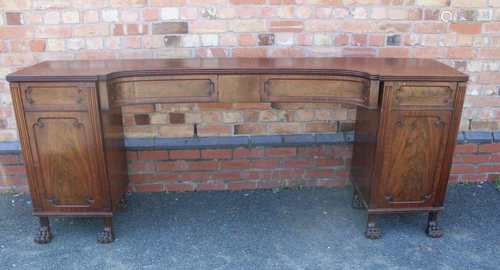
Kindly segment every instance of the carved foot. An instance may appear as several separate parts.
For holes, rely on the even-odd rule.
[[[352,203],[352,208],[357,209],[363,209],[365,208],[363,203],[357,191],[355,191],[353,192]]]
[[[366,238],[374,240],[377,239],[381,238],[382,234],[382,232],[380,228],[377,225],[373,216],[369,215],[366,229],[365,234]]]
[[[112,224],[112,219],[111,217],[107,217],[105,218],[104,219],[104,230],[98,233],[97,236],[97,242],[103,244],[105,244],[112,243],[115,239]]]
[[[41,217],[40,220],[40,227],[38,232],[34,239],[34,242],[38,244],[45,244],[49,243],[52,239],[53,238],[50,227],[48,218],[46,217]]]
[[[97,238],[97,242],[101,244],[106,244],[111,243],[114,241],[114,237],[113,232],[108,230],[104,230],[104,231],[98,233]]]
[[[52,239],[52,235],[50,229],[47,227],[40,227],[37,235],[35,236],[34,241],[35,243],[40,244],[45,244],[49,243]]]
[[[426,230],[425,230],[427,235],[432,238],[439,238],[443,236],[443,232],[442,228],[438,225],[437,220],[437,213],[429,213],[428,223],[427,226]]]
[[[127,209],[128,205],[128,199],[126,194],[123,194],[120,199],[119,204],[118,202],[120,209],[124,210]]]

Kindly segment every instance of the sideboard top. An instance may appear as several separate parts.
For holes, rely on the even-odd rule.
[[[230,58],[156,59],[106,60],[81,60],[47,61],[22,69],[7,76],[7,81],[88,81],[105,80],[122,77],[133,76],[160,75],[205,74],[301,74],[334,75],[350,75],[369,79],[390,80],[421,80],[444,81],[467,81],[467,75],[437,61],[430,59],[367,58],[355,57],[349,58]]]

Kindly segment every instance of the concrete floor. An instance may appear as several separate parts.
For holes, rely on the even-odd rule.
[[[446,209],[440,219],[446,235],[440,239],[429,239],[424,232],[426,215],[422,214],[386,216],[380,220],[385,235],[379,240],[366,240],[363,235],[366,217],[365,211],[350,209],[351,188],[286,190],[275,193],[267,191],[222,192],[131,194],[128,211],[115,215],[115,228],[117,239],[112,245],[101,245],[96,243],[95,236],[102,223],[97,219],[51,218],[54,240],[49,245],[35,245],[32,240],[38,221],[31,216],[31,205],[27,195],[0,194],[0,269],[219,269],[235,270],[240,269],[429,269],[500,269],[500,193],[490,183],[480,185],[455,185],[449,188]]]

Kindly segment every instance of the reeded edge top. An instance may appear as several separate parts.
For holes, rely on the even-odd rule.
[[[390,66],[390,61],[398,61],[402,62],[407,61],[426,61],[433,64],[442,69],[453,70],[453,75],[395,75],[396,72],[385,72],[391,75],[382,75],[375,72],[368,72],[356,69],[341,69],[325,67],[321,68],[316,68],[296,66],[281,67],[277,66],[266,67],[244,66],[239,67],[232,66],[228,68],[219,68],[212,63],[206,67],[174,67],[157,69],[147,69],[147,63],[149,61],[156,61],[151,59],[107,60],[84,61],[80,60],[76,61],[45,61],[10,74],[5,78],[10,82],[42,82],[81,81],[103,81],[126,77],[137,76],[187,75],[212,74],[230,75],[247,74],[297,75],[317,75],[350,76],[358,77],[371,80],[390,81],[406,80],[415,81],[435,81],[464,82],[468,81],[468,75],[453,69],[452,68],[432,59],[390,58],[356,58],[362,61],[372,60],[389,62],[384,64]],[[98,69],[94,75],[63,74],[64,70],[60,71],[60,75],[34,75],[37,71],[45,66],[49,66],[53,63],[71,64],[78,65],[78,63],[87,64],[90,66],[94,63],[102,64],[108,62],[113,64],[117,63],[117,67],[106,67],[109,69],[116,69],[111,71],[104,68],[101,75]],[[166,64],[185,61],[191,64],[199,62],[199,66],[203,63],[211,60],[216,63],[219,61],[233,64],[246,61],[258,63],[261,61],[268,62],[281,62],[286,61],[290,62],[297,61],[294,65],[309,60],[314,63],[317,59],[323,59],[324,61],[335,60],[357,61],[353,58],[290,58],[283,60],[276,58],[223,58],[223,60],[215,58],[206,59],[198,58],[189,58],[187,59],[157,59],[158,63],[164,60]],[[138,68],[131,69],[127,64],[134,63]],[[78,73],[78,66],[73,71],[73,73]],[[123,61],[123,70],[121,70],[120,65]],[[144,60],[146,64],[140,65]]]

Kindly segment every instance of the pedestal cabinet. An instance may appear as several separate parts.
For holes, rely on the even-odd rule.
[[[121,116],[113,123],[109,121],[110,109],[105,106],[99,107],[96,83],[47,82],[11,84],[11,88],[21,139],[23,154],[26,161],[30,190],[32,195],[34,215],[39,216],[41,227],[35,241],[39,243],[47,243],[52,237],[48,216],[93,216],[104,217],[105,228],[98,236],[99,242],[111,242],[114,238],[111,221],[113,210],[124,203],[123,198],[127,188],[126,163],[124,158],[113,158],[114,151],[125,153],[124,149],[112,141],[123,140],[121,129]],[[123,172],[117,173],[110,170],[118,165],[122,167]],[[113,126],[118,127],[118,134],[110,137]]]
[[[466,84],[454,82],[386,82],[382,84],[381,107],[376,110],[358,110],[356,129],[356,140],[360,142],[354,145],[352,180],[354,185],[353,207],[358,208],[366,207],[368,211],[368,221],[366,233],[367,238],[380,238],[381,232],[375,218],[377,214],[422,211],[429,212],[429,219],[426,231],[430,237],[440,237],[443,233],[437,222],[437,214],[443,207],[443,201],[451,167],[451,159],[456,141]]]
[[[356,58],[303,58],[289,59],[239,58],[233,59],[162,59],[83,61],[47,61],[21,70],[7,76],[10,85],[33,204],[33,213],[40,218],[40,229],[35,241],[39,243],[48,243],[52,237],[48,216],[88,216],[105,218],[104,230],[98,234],[98,242],[109,243],[114,239],[111,219],[114,211],[124,206],[128,180],[126,155],[124,147],[121,106],[131,104],[222,102],[226,103],[263,102],[279,103],[288,102],[322,102],[347,104],[357,107],[351,178],[354,188],[353,207],[367,209],[368,217],[365,235],[373,240],[381,236],[381,231],[376,222],[376,216],[380,214],[423,211],[430,213],[426,232],[433,238],[443,235],[437,223],[437,213],[442,210],[465,91],[467,76],[437,61],[422,59]]]

